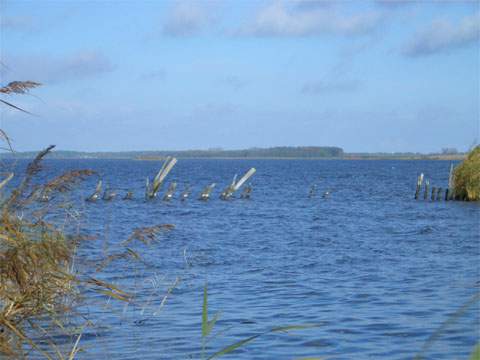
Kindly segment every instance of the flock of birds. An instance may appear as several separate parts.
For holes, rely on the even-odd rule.
[[[161,168],[152,181],[148,178],[146,179],[145,198],[147,200],[156,198],[166,177],[177,162],[177,159],[173,157],[167,157]],[[237,175],[235,175],[231,184],[224,189],[220,196],[221,200],[227,200],[233,197],[234,193],[238,191],[256,172],[256,168],[251,168],[237,181]],[[113,200],[118,195],[116,191],[111,190],[107,187],[102,195],[102,182],[100,179],[93,194],[85,199],[89,202],[94,202],[100,199],[107,201]],[[217,183],[211,183],[204,188],[199,196],[199,200],[205,201],[209,200],[212,192]],[[166,192],[163,197],[163,201],[169,201],[173,198],[177,188],[177,182],[171,182]],[[252,191],[251,185],[246,185],[240,197],[246,200],[250,198]],[[181,201],[187,200],[191,193],[191,188],[188,184],[180,196]],[[132,200],[134,197],[133,191],[128,190],[122,200]]]

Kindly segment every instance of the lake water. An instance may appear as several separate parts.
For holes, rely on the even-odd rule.
[[[426,351],[425,357],[432,359],[466,359],[480,338],[480,311],[478,301],[460,316],[453,315],[479,291],[480,270],[479,203],[413,201],[417,174],[424,172],[432,185],[446,187],[450,161],[339,161],[317,160],[180,160],[166,180],[178,180],[180,192],[188,181],[194,192],[188,201],[180,203],[178,196],[169,203],[144,200],[145,177],[154,175],[161,166],[160,162],[120,160],[47,160],[41,177],[50,178],[69,169],[89,168],[98,172],[105,183],[121,191],[134,190],[135,200],[87,203],[82,200],[95,188],[97,178],[91,177],[70,195],[81,231],[97,235],[97,240],[86,241],[79,250],[78,266],[91,270],[100,254],[116,252],[135,228],[160,224],[175,224],[175,230],[161,235],[149,246],[136,242],[128,245],[143,257],[141,262],[118,260],[105,269],[102,277],[135,294],[135,302],[128,305],[98,297],[80,309],[96,326],[86,330],[81,342],[84,352],[79,354],[79,359],[201,359],[201,319],[203,288],[208,281],[210,317],[220,310],[220,318],[212,333],[220,333],[207,344],[206,355],[234,342],[278,326],[316,323],[317,327],[284,333],[266,334],[225,358],[238,359],[295,359],[305,357],[327,357],[331,359],[412,359],[434,332],[447,320],[451,322]],[[217,197],[236,172],[242,174],[251,167],[258,169],[252,180],[253,191],[251,200],[222,201]],[[197,201],[199,191],[212,181],[218,184],[209,202]],[[308,198],[310,184],[318,184],[318,194]],[[331,194],[326,199],[321,196],[327,189]]]

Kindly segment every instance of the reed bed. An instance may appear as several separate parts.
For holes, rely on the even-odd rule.
[[[454,169],[454,189],[455,199],[459,200],[474,201],[480,201],[480,144],[470,151],[466,159],[458,166]]]
[[[52,205],[39,203],[38,194],[48,193],[50,197],[73,190],[77,184],[96,173],[90,170],[80,170],[70,171],[41,185],[32,185],[33,179],[41,170],[42,159],[54,148],[51,146],[40,152],[28,166],[20,184],[11,191],[9,196],[0,201],[0,357],[27,358],[33,353],[40,354],[49,359],[73,359],[79,348],[79,342],[81,334],[75,321],[75,310],[87,290],[92,290],[106,297],[129,302],[132,296],[121,289],[89,274],[83,273],[73,266],[77,249],[86,238],[78,234],[66,234],[64,230],[45,220],[46,216],[52,213],[61,211],[65,204]],[[157,226],[151,231],[146,230],[144,235],[139,228],[137,233],[132,235],[132,240],[144,237],[151,241],[161,229],[168,230],[171,226]],[[124,253],[106,256],[104,260],[110,262],[124,257],[138,258],[137,254],[126,247]],[[69,346],[59,346],[53,339],[58,334],[72,338]],[[93,273],[101,277],[101,273]]]
[[[86,259],[76,259],[78,249],[83,241],[91,239],[81,234],[73,234],[46,220],[52,214],[59,215],[63,211],[69,216],[68,209],[72,204],[65,203],[65,196],[59,201],[51,201],[61,194],[69,193],[80,183],[96,173],[88,169],[69,171],[51,180],[38,184],[34,180],[42,169],[42,160],[55,148],[51,145],[39,153],[28,166],[18,185],[11,190],[6,198],[0,198],[0,357],[20,359],[41,355],[48,359],[74,359],[81,349],[80,342],[83,330],[93,324],[75,311],[79,305],[84,303],[93,292],[100,294],[107,300],[112,299],[133,303],[135,296],[101,279],[103,269],[119,259],[139,260],[140,255],[126,245],[138,241],[149,245],[160,234],[173,229],[174,225],[166,224],[137,228],[114,254],[104,254],[102,258],[95,260],[96,268],[82,270],[76,264]],[[42,84],[32,81],[14,81],[0,88],[0,103],[26,113],[30,112],[5,100],[5,96],[26,93]],[[0,190],[6,187],[15,174],[2,162]],[[4,131],[0,128],[0,139],[5,145],[1,149],[14,152],[10,139]],[[55,340],[58,336],[71,339],[58,344]]]

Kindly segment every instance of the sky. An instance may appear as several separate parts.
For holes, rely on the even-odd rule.
[[[0,128],[8,133],[17,151],[38,150],[52,143],[62,150],[95,151],[167,150],[222,148],[227,149],[280,146],[338,146],[349,152],[437,152],[444,148],[456,148],[463,152],[480,139],[480,1],[317,1],[313,0],[175,1],[70,1],[0,1],[0,86],[15,80],[32,80],[43,84],[26,95],[8,95],[1,98],[24,108],[35,115],[29,115],[0,104]]]

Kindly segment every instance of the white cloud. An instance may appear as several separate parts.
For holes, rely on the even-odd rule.
[[[174,5],[169,14],[166,22],[163,28],[163,34],[171,36],[190,36],[195,35],[203,31],[205,27],[206,27],[212,23],[214,19],[208,7],[199,2],[189,1],[177,1]]]
[[[241,34],[257,36],[310,36],[326,34],[347,35],[356,35],[369,33],[376,29],[383,19],[380,13],[376,12],[366,12],[355,14],[343,15],[337,10],[327,6],[311,6],[307,7],[301,6],[288,6],[295,3],[286,3],[282,1],[276,1],[261,9],[256,15],[253,21],[240,30]]]
[[[460,48],[469,46],[473,44],[478,44],[480,39],[480,14],[478,13],[473,15],[464,17],[459,23],[454,24],[446,20],[437,20],[431,23],[429,27],[417,33],[414,37],[404,48],[404,54],[408,56],[416,57],[448,52]]]

